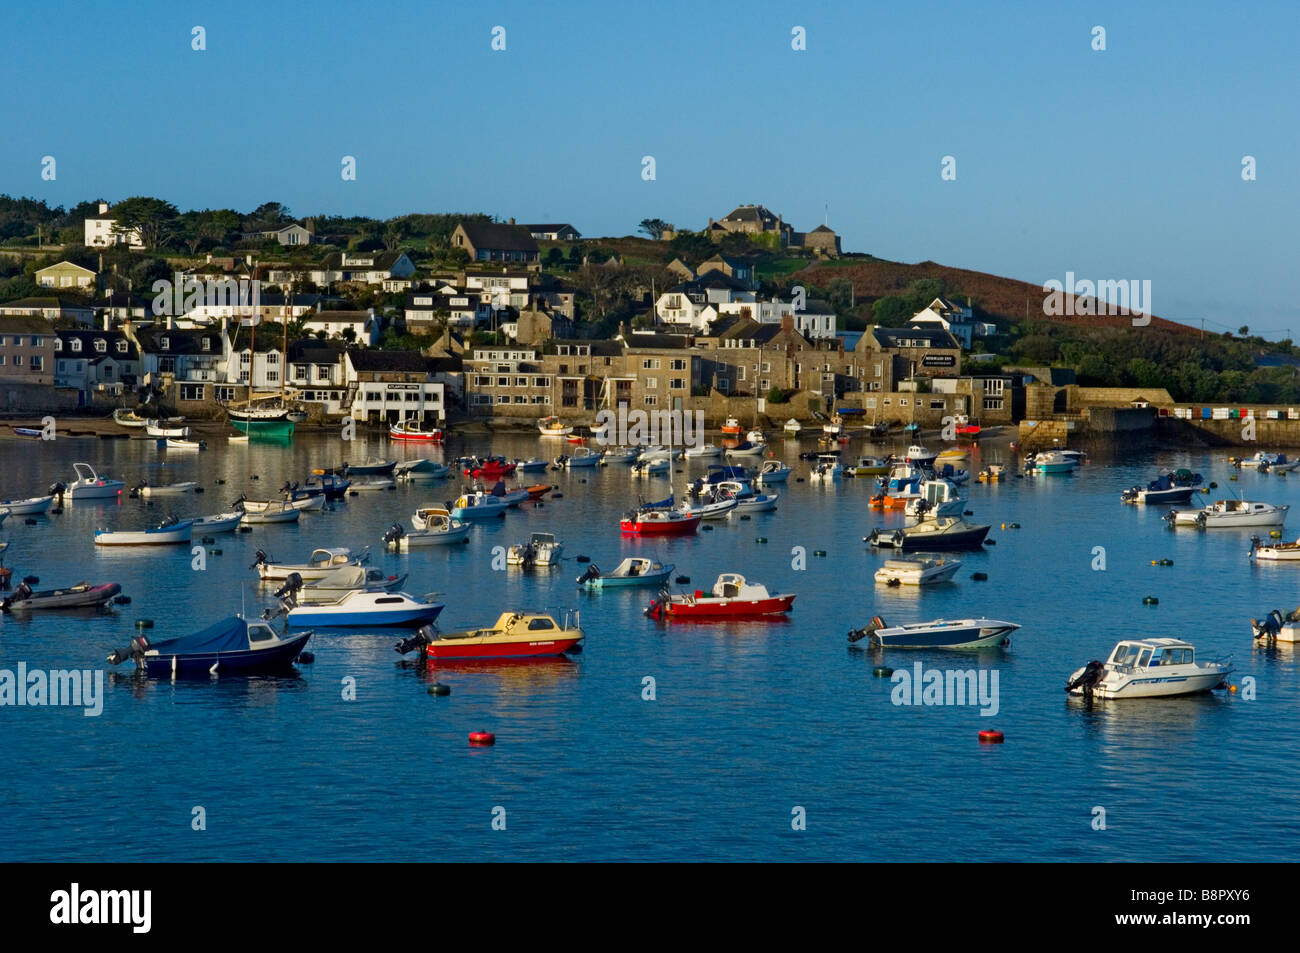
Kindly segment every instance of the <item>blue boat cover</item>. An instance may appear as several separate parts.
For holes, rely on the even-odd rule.
[[[713,464],[708,466],[707,474],[704,479],[706,484],[711,485],[725,481],[742,480],[748,479],[745,467]]]
[[[247,650],[249,646],[247,631],[248,621],[238,616],[232,616],[196,633],[160,640],[149,640],[149,647],[163,654],[192,655]]]
[[[642,509],[665,509],[670,508],[674,505],[675,499],[675,494],[670,494],[669,498],[656,502],[646,503],[642,504]]]

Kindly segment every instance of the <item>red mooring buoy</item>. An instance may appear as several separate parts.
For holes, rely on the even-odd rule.
[[[980,743],[995,743],[999,744],[1004,742],[1004,736],[1002,732],[997,730],[987,729],[989,730],[980,730],[978,735]]]
[[[495,734],[483,731],[475,731],[468,734],[469,742],[473,746],[490,746],[495,744]]]

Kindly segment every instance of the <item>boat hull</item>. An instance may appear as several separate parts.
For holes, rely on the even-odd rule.
[[[20,599],[10,596],[1,604],[5,612],[23,612],[58,609],[92,608],[106,605],[121,592],[121,586],[115,582],[91,587],[81,590],[77,587],[33,592],[28,598]]]
[[[665,521],[646,521],[624,520],[620,521],[620,529],[624,535],[647,536],[671,536],[690,535],[696,532],[700,521],[700,516],[692,516],[682,520],[669,522]]]
[[[790,594],[754,600],[707,597],[696,598],[676,596],[668,604],[658,603],[651,614],[651,618],[698,619],[746,618],[783,614],[789,611],[796,597]]]
[[[7,509],[10,515],[38,515],[47,512],[53,503],[53,496],[47,496],[20,500],[4,501],[0,502],[0,509]]]
[[[436,603],[405,606],[389,609],[363,609],[351,610],[318,605],[299,606],[290,611],[287,619],[291,625],[306,624],[327,627],[385,627],[417,625],[434,622],[444,606]]]
[[[898,631],[880,630],[870,635],[873,643],[885,648],[899,648],[916,649],[939,648],[953,649],[986,647],[1000,644],[1018,627],[1014,626],[992,626],[960,625],[951,627]]]
[[[246,420],[232,417],[231,423],[235,428],[251,437],[276,438],[283,438],[293,436],[295,424],[287,419],[271,420]]]
[[[440,640],[430,643],[426,650],[426,658],[436,661],[543,657],[561,655],[569,652],[582,641],[582,635],[543,640],[477,641],[472,639],[460,640]]]
[[[279,644],[264,649],[206,653],[187,655],[147,655],[141,664],[146,674],[153,677],[199,677],[211,675],[215,665],[217,674],[252,674],[287,670],[302,651],[313,633],[309,631],[292,635]]]

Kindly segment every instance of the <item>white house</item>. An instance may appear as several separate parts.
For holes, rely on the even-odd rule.
[[[483,301],[478,294],[418,291],[407,293],[404,305],[405,319],[407,330],[413,333],[441,330],[441,320],[444,315],[450,327],[473,328],[482,323],[491,322],[491,305]]]
[[[935,298],[926,308],[916,313],[909,322],[910,327],[940,327],[953,335],[965,349],[970,349],[974,337],[981,337],[996,333],[996,326],[990,323],[975,321],[969,299],[966,305],[961,305],[941,296]]]
[[[84,224],[84,244],[88,247],[107,247],[119,244],[127,244],[133,247],[143,247],[144,243],[138,228],[119,232],[115,230],[116,219],[108,214],[109,206],[107,202],[100,202],[98,215],[86,217]]]
[[[121,385],[134,386],[142,371],[141,353],[137,344],[120,331],[58,330],[55,342],[55,386],[73,388],[79,391],[79,403],[83,405],[89,402],[89,392],[96,390],[117,390]]]
[[[442,423],[445,419],[445,387],[430,371],[428,358],[415,351],[356,350],[346,352],[345,376],[353,395],[349,413],[354,419],[376,422],[394,422],[406,419]]]
[[[35,276],[38,285],[49,288],[89,288],[95,284],[96,272],[68,261],[62,261],[36,271]]]
[[[346,275],[340,280],[382,285],[394,279],[402,280],[411,278],[415,273],[415,266],[405,252],[397,251],[383,252],[343,252],[341,259],[341,269]]]
[[[305,317],[303,328],[306,333],[315,334],[324,330],[327,337],[344,336],[344,332],[349,328],[354,332],[356,342],[373,347],[379,342],[382,320],[372,307],[365,311],[345,310],[323,310],[319,308]]]
[[[483,303],[501,308],[508,306],[521,310],[529,305],[529,272],[503,270],[496,272],[467,272],[465,276],[466,293],[476,295]]]

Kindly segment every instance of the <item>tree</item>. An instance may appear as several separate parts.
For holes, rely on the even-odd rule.
[[[287,224],[292,218],[289,207],[277,202],[266,202],[259,206],[250,214],[250,218],[255,224],[276,225]]]
[[[138,196],[129,198],[113,207],[111,213],[115,219],[114,232],[123,235],[137,230],[145,248],[157,248],[168,236],[178,216],[177,208],[170,203],[153,197]]]
[[[1246,325],[1242,325],[1238,330],[1238,335],[1245,337],[1249,335],[1249,327]]]
[[[880,327],[901,327],[905,325],[914,312],[906,300],[897,296],[887,296],[877,300],[872,306],[873,322]]]
[[[350,326],[344,328],[340,335],[347,343],[352,344],[356,342],[357,338],[357,334],[354,328]]]
[[[670,229],[670,224],[658,218],[646,218],[641,221],[638,227],[638,231],[644,232],[646,235],[655,240],[661,240],[664,233]]]
[[[389,223],[384,230],[382,242],[386,250],[391,251],[396,249],[405,236],[401,227],[398,222],[394,221]]]

